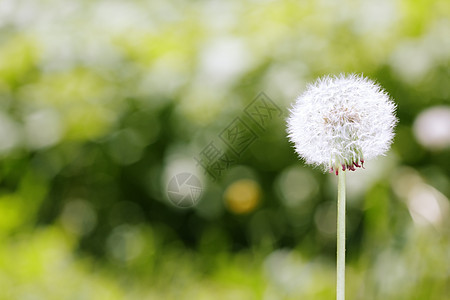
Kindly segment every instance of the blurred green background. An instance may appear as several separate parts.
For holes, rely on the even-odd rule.
[[[285,135],[285,119],[290,105],[310,81],[321,75],[349,72],[361,73],[382,84],[398,105],[399,122],[391,152],[348,176],[347,257],[347,299],[444,300],[450,296],[450,163],[450,68],[450,2],[444,0],[318,1],[197,0],[107,1],[0,0],[0,299],[333,299],[335,295],[335,268],[336,176],[309,167],[297,158]],[[189,208],[178,208],[169,201],[170,180],[180,173],[192,174],[200,180],[202,192],[197,204]],[[235,154],[223,138],[235,119],[246,125],[250,136],[242,141],[244,149]],[[252,120],[248,107],[262,99],[274,109],[265,111],[264,127]],[[205,171],[202,165],[211,156],[230,159],[222,170]]]

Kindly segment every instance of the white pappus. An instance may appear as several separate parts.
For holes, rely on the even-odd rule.
[[[384,155],[390,147],[394,136],[394,128],[397,122],[395,114],[396,106],[385,91],[376,83],[360,75],[353,74],[347,75],[342,74],[338,76],[328,76],[320,78],[314,83],[309,85],[304,93],[298,97],[290,111],[290,115],[287,121],[287,130],[289,139],[294,143],[296,152],[309,164],[320,166],[338,174],[340,168],[354,171],[358,167],[363,167],[365,160],[371,159],[379,155]]]

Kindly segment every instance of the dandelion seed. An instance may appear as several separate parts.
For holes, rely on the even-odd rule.
[[[391,145],[394,134],[393,130],[397,122],[395,115],[396,106],[385,91],[377,84],[362,76],[353,74],[347,76],[343,75],[332,77],[324,77],[309,85],[307,89],[297,100],[291,110],[291,114],[288,120],[288,136],[295,146],[295,150],[307,163],[321,167],[337,174],[340,169],[353,171],[364,166],[365,161],[385,154]]]

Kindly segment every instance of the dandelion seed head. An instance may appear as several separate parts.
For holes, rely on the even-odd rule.
[[[342,75],[336,76],[327,76],[319,79],[314,83],[309,85],[304,93],[298,97],[291,110],[290,116],[287,121],[287,130],[289,139],[293,142],[296,152],[309,164],[322,167],[338,173],[338,169],[347,170],[354,170],[359,167],[363,167],[365,161],[386,153],[390,147],[394,136],[394,128],[397,122],[395,114],[396,106],[385,91],[376,83],[360,75],[353,74],[349,75]]]

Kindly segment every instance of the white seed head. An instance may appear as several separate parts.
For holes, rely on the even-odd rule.
[[[340,168],[351,170],[363,166],[365,160],[371,159],[379,155],[384,155],[391,145],[394,135],[394,128],[397,122],[395,115],[396,106],[390,99],[389,95],[377,84],[361,75],[347,75],[332,76],[327,76],[319,79],[314,83],[308,86],[305,92],[295,102],[290,112],[290,116],[287,121],[289,139],[294,143],[296,152],[309,164],[323,167],[337,173]]]

